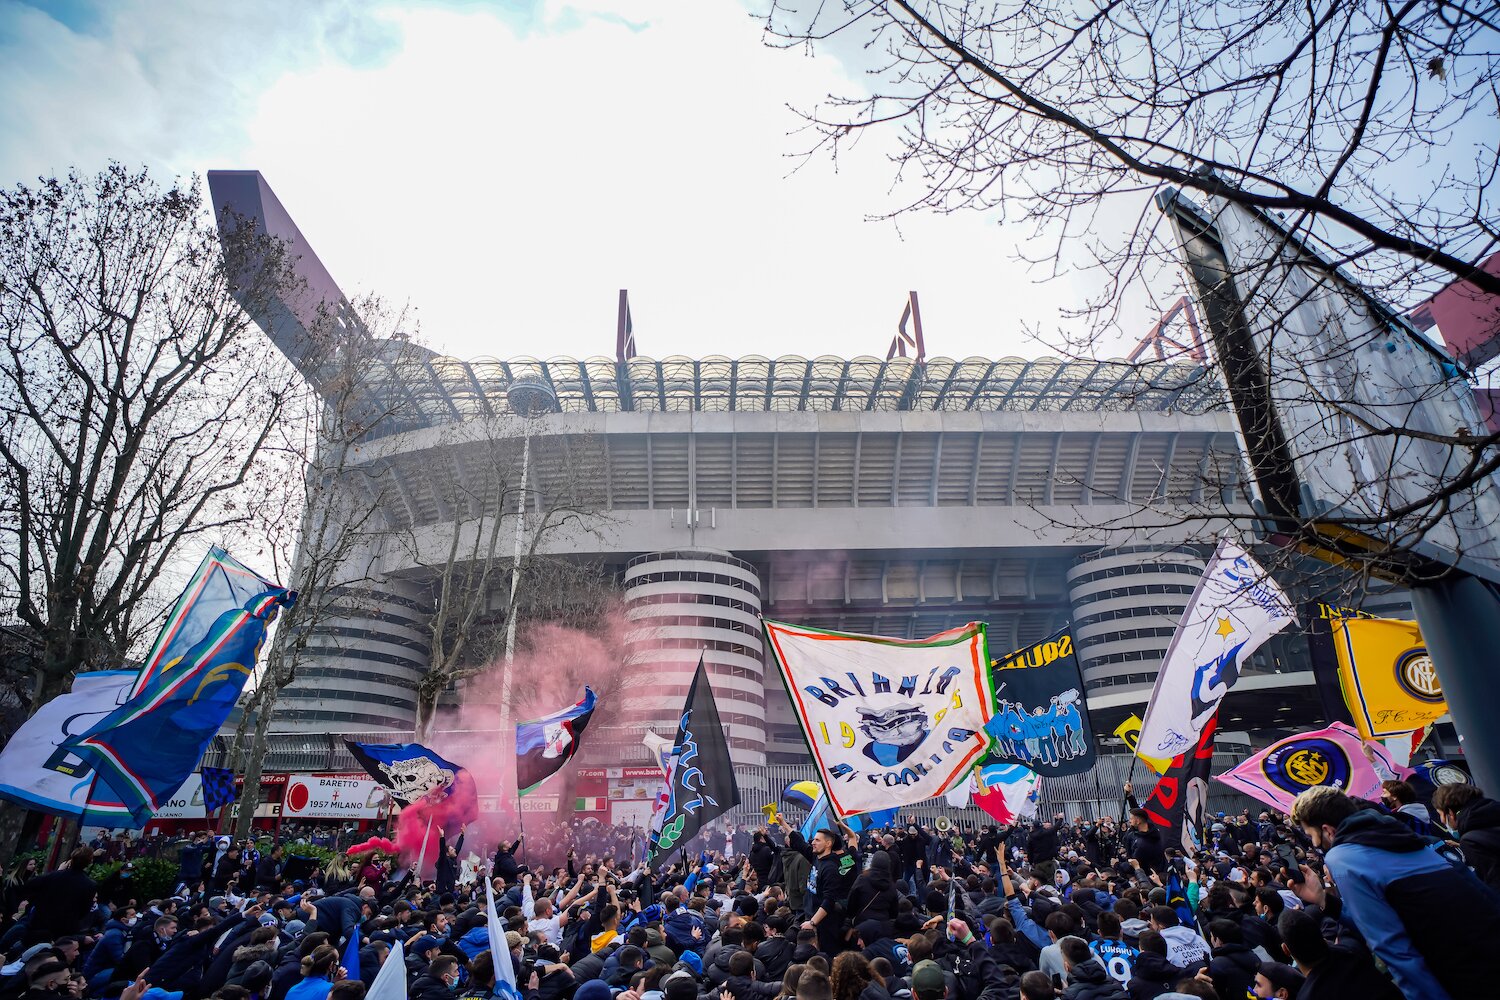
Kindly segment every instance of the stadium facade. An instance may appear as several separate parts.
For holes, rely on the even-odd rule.
[[[588,530],[548,536],[551,552],[604,566],[623,590],[631,653],[623,697],[630,726],[610,742],[620,764],[636,760],[638,735],[648,725],[669,735],[700,654],[708,665],[736,764],[751,776],[807,757],[788,702],[762,645],[759,616],[849,631],[916,638],[973,620],[986,621],[996,656],[1073,623],[1096,727],[1104,733],[1144,705],[1172,632],[1204,566],[1205,510],[1249,510],[1236,427],[1212,367],[1189,359],[1146,362],[947,358],[616,358],[464,361],[376,345],[355,389],[373,415],[354,460],[397,486],[381,515],[414,545],[366,554],[378,571],[346,611],[315,626],[297,681],[283,693],[271,729],[282,734],[410,733],[416,710],[415,684],[428,664],[434,596],[432,569],[459,525],[429,471],[440,465],[461,481],[478,455],[463,427],[484,427],[484,439],[526,440],[531,490],[543,497],[588,458],[600,515]],[[1261,648],[1226,704],[1220,730],[1295,728],[1322,719],[1304,638],[1287,634]],[[325,302],[348,304],[258,173],[210,172],[215,207],[255,221],[294,244],[307,287]],[[296,301],[256,318],[316,385],[307,301]],[[509,576],[495,579],[492,607],[505,607]],[[1401,612],[1405,596],[1391,592],[1378,610]]]

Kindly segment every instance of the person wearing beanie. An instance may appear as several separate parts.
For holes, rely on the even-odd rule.
[[[270,993],[273,971],[272,966],[266,962],[254,962],[246,969],[238,985],[248,991],[252,1000],[264,1000]]]

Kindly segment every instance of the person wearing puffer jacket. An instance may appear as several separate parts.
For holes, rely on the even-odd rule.
[[[1213,952],[1207,970],[1220,997],[1239,997],[1253,989],[1260,964],[1260,958],[1244,944],[1241,928],[1237,922],[1225,919],[1217,919],[1210,922],[1208,929]]]
[[[785,916],[771,916],[765,925],[768,933],[767,937],[754,951],[755,958],[763,965],[767,980],[780,980],[792,963],[792,958],[796,944],[795,940],[785,936],[789,921]]]
[[[693,910],[680,904],[675,896],[670,896],[663,900],[668,911],[663,926],[667,943],[679,957],[683,952],[691,950],[701,955],[708,943],[708,937],[705,932],[702,918]]]
[[[473,961],[481,952],[489,950],[490,946],[489,932],[485,918],[479,914],[474,914],[470,919],[474,920],[473,925],[456,938],[454,943],[463,953],[468,961]]]
[[[274,967],[278,948],[278,933],[274,927],[258,927],[250,932],[247,940],[233,949],[232,962],[225,980],[225,985],[240,985],[250,966],[257,961],[262,961]]]
[[[110,919],[104,924],[104,931],[87,957],[82,969],[91,994],[97,992],[110,982],[115,968],[119,963],[125,951],[130,931],[120,920]]]
[[[1071,935],[1061,939],[1058,943],[1063,960],[1067,986],[1062,995],[1065,1000],[1128,1000],[1128,995],[1123,987],[1110,976],[1102,963],[1095,957],[1084,939]]]

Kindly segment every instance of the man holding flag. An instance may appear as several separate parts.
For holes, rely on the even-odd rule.
[[[783,817],[777,818],[786,834],[788,848],[803,857],[812,866],[803,908],[808,915],[801,927],[816,930],[820,950],[830,955],[836,954],[844,948],[849,893],[859,873],[856,857],[845,849],[845,840],[833,830],[825,827],[814,834],[810,842]]]

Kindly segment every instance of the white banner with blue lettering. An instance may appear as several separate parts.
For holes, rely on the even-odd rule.
[[[967,779],[968,770],[989,748],[985,728],[994,709],[984,625],[975,623],[915,641],[820,630],[766,620],[763,626],[836,815],[843,817],[922,802]]]

